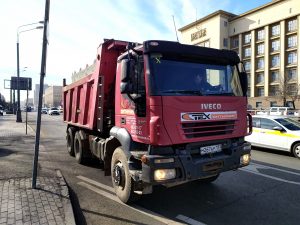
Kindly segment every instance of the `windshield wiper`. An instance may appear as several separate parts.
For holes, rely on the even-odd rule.
[[[166,90],[164,91],[160,91],[163,93],[173,93],[186,94],[190,94],[194,95],[201,96],[203,95],[201,91],[193,90]]]

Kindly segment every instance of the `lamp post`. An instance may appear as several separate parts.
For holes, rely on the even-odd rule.
[[[16,122],[22,122],[21,112],[20,105],[20,94],[19,79],[20,75],[19,66],[19,35],[20,33],[29,31],[37,29],[41,29],[44,27],[42,26],[37,26],[37,27],[25,30],[21,30],[20,32],[20,28],[28,26],[33,26],[31,25],[40,24],[44,22],[42,21],[40,21],[36,23],[32,23],[19,26],[17,30],[17,97],[18,95],[17,102],[17,107],[16,118]]]

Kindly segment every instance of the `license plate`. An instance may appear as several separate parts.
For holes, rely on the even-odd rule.
[[[222,150],[222,145],[220,144],[216,145],[214,145],[202,147],[200,149],[200,154],[202,155],[215,153],[223,151]]]

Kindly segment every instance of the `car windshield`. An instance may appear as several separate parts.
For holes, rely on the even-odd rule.
[[[150,54],[150,75],[151,87],[150,87],[152,95],[160,95],[164,96],[169,95],[185,95],[192,96],[190,95],[203,96],[211,95],[234,96],[243,96],[240,82],[236,66],[201,63],[197,61],[182,61],[170,59],[166,59],[160,54]]]
[[[51,110],[58,110],[58,108],[51,108]]]
[[[292,119],[288,118],[279,118],[274,120],[276,121],[288,129],[293,131],[300,130],[300,123]]]

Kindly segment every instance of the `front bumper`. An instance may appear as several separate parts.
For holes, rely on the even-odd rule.
[[[239,145],[232,147],[224,152],[218,154],[214,154],[205,156],[201,156],[193,153],[190,149],[185,149],[177,152],[179,154],[167,155],[147,155],[147,162],[142,164],[142,181],[153,185],[158,184],[163,184],[181,182],[199,179],[212,176],[223,172],[237,169],[244,166],[248,166],[249,162],[246,164],[240,161],[242,156],[246,154],[250,155],[251,147],[250,143],[244,142]],[[176,176],[174,179],[158,181],[154,179],[154,172],[159,169],[176,169]],[[175,162],[161,163],[155,163],[158,159],[162,159],[165,158],[173,158]]]

